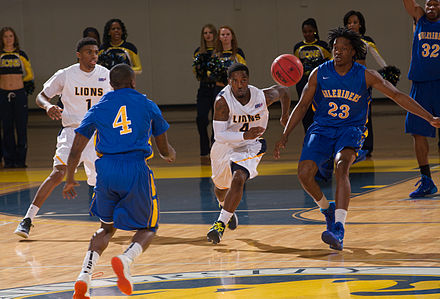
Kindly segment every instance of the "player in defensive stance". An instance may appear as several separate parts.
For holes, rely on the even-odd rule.
[[[74,130],[80,123],[87,111],[100,100],[105,93],[111,90],[109,82],[109,70],[97,64],[98,54],[98,45],[95,39],[87,37],[78,41],[76,54],[78,59],[78,63],[58,71],[44,84],[43,89],[36,98],[37,105],[46,110],[47,115],[53,120],[62,120],[62,129],[57,137],[57,143],[52,172],[40,186],[26,214],[16,229],[14,233],[24,238],[28,238],[32,224],[34,218],[43,204],[52,192],[54,188],[60,184],[65,177],[67,160],[75,135]],[[89,142],[81,157],[87,177],[88,186],[95,186],[96,180],[96,175],[94,163],[97,157],[94,149],[93,142]],[[63,108],[50,103],[50,99],[58,95],[62,96]]]
[[[125,295],[131,295],[133,287],[129,269],[134,259],[142,254],[150,244],[158,228],[159,212],[159,205],[152,171],[144,160],[152,154],[152,147],[148,140],[153,135],[161,157],[168,162],[174,162],[176,153],[168,142],[166,131],[169,127],[157,105],[146,97],[135,90],[135,73],[127,64],[118,64],[110,70],[110,83],[115,90],[106,94],[99,103],[90,109],[77,129],[75,138],[68,158],[66,183],[63,192],[64,197],[71,198],[77,196],[74,188],[77,184],[74,179],[74,172],[80,159],[81,153],[96,130],[97,132],[95,148],[100,157],[96,162],[97,180],[94,199],[91,205],[91,211],[100,218],[101,226],[92,237],[83,264],[82,269],[75,284],[74,299],[90,298],[89,292],[91,277],[95,266],[117,229],[135,231],[131,243],[123,254],[113,257],[111,262],[118,279],[118,287]]]
[[[365,54],[365,46],[358,34],[345,28],[338,28],[330,32],[329,41],[334,59],[322,64],[312,72],[299,102],[291,114],[287,125],[280,139],[276,144],[273,157],[280,158],[280,148],[285,148],[288,140],[288,136],[304,116],[312,101],[316,109],[313,123],[309,128],[306,134],[301,155],[298,166],[298,177],[303,187],[319,206],[326,219],[327,230],[322,233],[322,240],[333,249],[342,250],[346,219],[350,198],[351,189],[349,177],[349,170],[363,144],[365,136],[369,102],[371,101],[370,89],[375,88],[407,110],[423,118],[433,126],[440,127],[440,119],[433,116],[410,97],[396,89],[391,83],[383,79],[379,73],[353,61]],[[327,200],[316,181],[315,176],[331,157],[335,157],[336,192],[335,197],[336,204]]]
[[[228,85],[218,94],[214,108],[213,124],[215,140],[211,152],[212,179],[214,183],[216,197],[222,207],[218,220],[213,225],[207,235],[208,240],[215,244],[219,243],[227,224],[230,229],[236,229],[238,222],[235,212],[242,198],[244,185],[247,180],[257,176],[257,167],[266,150],[266,142],[261,136],[266,129],[269,115],[267,107],[278,100],[281,102],[281,123],[284,127],[288,118],[290,103],[288,88],[279,86],[274,86],[264,89],[260,89],[248,84],[249,78],[249,71],[246,65],[236,63],[228,68]]]

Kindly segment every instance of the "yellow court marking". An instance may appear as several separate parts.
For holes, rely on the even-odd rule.
[[[351,169],[351,173],[392,172],[418,172],[419,170],[415,159],[410,159],[390,160],[368,160],[355,164]],[[207,178],[211,176],[211,170],[210,166],[170,166],[163,167],[152,167],[155,178],[161,179],[164,178]],[[0,171],[0,183],[25,182],[40,182],[46,179],[51,172],[51,169],[27,169],[25,170],[16,170]],[[298,161],[286,162],[267,162],[263,161],[258,168],[259,175],[297,175]],[[83,169],[81,167],[75,175],[76,180],[83,181],[87,179]]]
[[[389,186],[387,185],[369,185],[365,186],[360,187],[362,188],[381,188]]]

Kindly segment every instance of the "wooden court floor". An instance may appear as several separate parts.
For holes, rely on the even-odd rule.
[[[161,225],[153,244],[134,264],[131,270],[135,283],[132,298],[440,298],[440,195],[410,201],[408,196],[418,179],[417,164],[413,156],[411,137],[403,133],[405,115],[400,108],[392,104],[374,104],[373,111],[375,150],[371,159],[355,165],[351,172],[352,198],[348,215],[343,252],[333,251],[321,241],[320,236],[325,227],[324,219],[309,197],[302,190],[296,177],[296,168],[304,134],[301,127],[296,129],[280,161],[272,159],[273,146],[282,130],[277,119],[280,110],[274,109],[266,136],[269,151],[259,166],[259,176],[247,183],[242,202],[238,208],[239,226],[235,231],[226,230],[221,244],[213,245],[206,241],[206,233],[218,214],[210,180],[210,167],[200,165],[198,158],[198,136],[195,123],[195,111],[188,109],[163,111],[170,124],[169,139],[177,151],[177,162],[169,166],[156,157],[152,162],[161,203]],[[88,203],[84,172],[80,169],[76,177],[81,181],[79,198],[69,201],[62,199],[60,185],[51,195],[35,220],[29,239],[25,240],[13,234],[39,185],[50,172],[59,123],[48,120],[40,111],[30,114],[28,169],[0,169],[0,298],[71,298],[75,281],[91,236],[99,226],[98,222],[87,214]],[[91,298],[127,298],[118,291],[110,263],[111,257],[121,253],[129,244],[131,232],[118,231],[99,261],[92,284]],[[434,181],[440,186],[438,142],[432,138],[430,156]],[[334,181],[321,185],[328,198],[334,193]]]

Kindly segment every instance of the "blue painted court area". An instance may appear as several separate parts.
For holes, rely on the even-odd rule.
[[[286,175],[278,175],[276,176],[261,176],[249,181],[246,185],[243,198],[238,208],[238,213],[241,224],[255,224],[259,225],[278,224],[314,224],[306,219],[294,219],[292,214],[307,210],[316,207],[312,199],[305,193],[300,185],[296,176]],[[156,179],[156,185],[160,199],[161,223],[210,224],[217,219],[219,210],[213,191],[213,185],[210,178],[174,178],[172,179]],[[55,219],[65,219],[89,221],[95,221],[99,219],[88,215],[89,202],[88,187],[85,182],[81,182],[81,186],[77,188],[78,196],[75,200],[62,199],[62,190],[63,184],[57,187],[45,203],[39,213],[40,216]],[[371,172],[369,173],[352,173],[350,177],[354,196],[375,190],[375,186],[391,185],[414,177],[414,172],[407,172],[377,173]],[[38,188],[33,188],[0,196],[0,212],[20,216],[24,215]],[[332,199],[334,194],[335,184],[334,180],[321,185],[327,198]]]
[[[296,298],[295,294],[300,293],[302,298],[438,298],[440,291],[439,285],[440,277],[436,275],[418,275],[404,274],[398,272],[424,271],[431,273],[437,270],[432,268],[401,268],[353,267],[351,268],[296,268],[236,270],[225,272],[178,273],[148,276],[134,276],[134,297],[188,298],[193,297],[202,298],[216,298],[228,296],[235,298]],[[43,291],[43,286],[35,286],[17,289],[4,290],[3,294],[15,294],[18,290],[28,295],[18,298],[71,298],[73,282],[48,285],[44,286],[51,291]],[[115,296],[119,298],[121,294],[115,285],[114,277],[108,279],[94,280],[95,287],[91,288],[91,297],[96,298],[107,298]]]

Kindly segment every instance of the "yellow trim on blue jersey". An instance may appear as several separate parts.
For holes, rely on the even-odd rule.
[[[146,158],[145,157],[145,161],[146,161],[154,157],[154,152],[152,143],[151,138],[151,136],[148,142],[148,143],[151,147],[152,151],[150,155]]]
[[[152,204],[150,207],[150,211],[151,211],[150,215],[150,219],[148,220],[149,226],[150,227],[155,227],[157,224],[159,215],[159,211],[158,206],[156,189],[154,181],[154,177],[150,171],[150,180],[151,196]]]
[[[158,217],[158,208],[157,199],[153,199],[153,207],[152,218],[151,222],[150,227],[155,227],[157,225]]]

